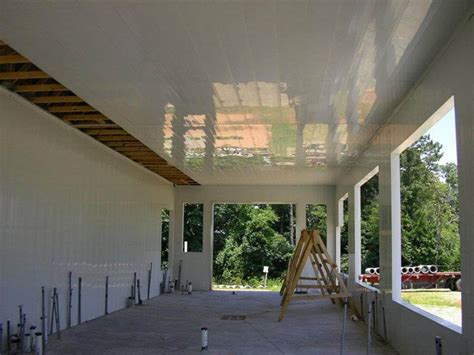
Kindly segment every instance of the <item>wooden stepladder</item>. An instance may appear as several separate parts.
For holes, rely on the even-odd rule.
[[[280,291],[282,296],[280,313],[278,321],[282,320],[285,314],[289,304],[292,299],[329,299],[334,304],[336,299],[343,305],[345,301],[349,302],[352,312],[359,317],[357,310],[352,302],[351,295],[337,269],[337,266],[329,255],[325,246],[317,230],[303,230],[300,238],[295,249],[294,254],[289,263],[287,275]],[[314,277],[305,277],[301,276],[305,266],[309,261],[314,272]],[[321,294],[311,293],[303,295],[295,295],[296,288],[301,289],[319,289]]]

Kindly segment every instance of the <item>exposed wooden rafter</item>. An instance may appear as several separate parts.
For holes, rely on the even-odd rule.
[[[57,117],[68,124],[80,130],[110,148],[175,184],[180,185],[198,185],[198,183],[158,155],[106,116],[101,113],[67,88],[56,81],[4,42],[0,40],[0,80],[5,87],[29,100]]]

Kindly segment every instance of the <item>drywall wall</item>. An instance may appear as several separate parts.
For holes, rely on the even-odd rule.
[[[192,187],[182,186],[176,188],[175,205],[175,230],[173,243],[172,259],[169,265],[173,265],[174,277],[178,277],[177,273],[181,259],[181,279],[183,283],[187,280],[192,281],[194,289],[205,290],[211,289],[213,244],[212,239],[212,233],[213,203],[289,203],[296,204],[296,235],[299,236],[301,230],[306,228],[305,205],[310,204],[325,204],[327,208],[327,220],[328,250],[334,257],[335,253],[335,229],[334,210],[335,190],[334,186],[240,186],[217,185],[215,186],[204,186]],[[183,231],[182,224],[184,203],[204,203],[203,244],[203,251],[199,253],[195,252],[183,253]]]
[[[380,242],[381,292],[378,298],[379,308],[378,319],[383,320],[382,304],[386,312],[387,335],[391,344],[402,354],[423,354],[434,353],[434,336],[441,336],[445,352],[452,354],[474,354],[474,274],[473,270],[474,258],[474,193],[471,186],[474,173],[474,119],[474,71],[472,65],[474,61],[474,21],[472,15],[466,14],[455,35],[427,70],[425,74],[390,117],[388,124],[381,129],[364,155],[355,163],[355,167],[343,173],[337,183],[336,200],[349,193],[349,211],[350,215],[349,236],[350,240],[349,251],[351,287],[358,305],[360,294],[364,293],[365,310],[374,297],[355,282],[355,244],[354,199],[355,185],[375,168],[379,168]],[[462,266],[462,311],[463,325],[461,329],[427,313],[398,301],[400,252],[396,227],[399,216],[396,205],[399,192],[392,181],[398,178],[399,171],[392,153],[405,144],[412,135],[445,104],[444,110],[455,102],[460,204],[460,223]],[[383,323],[379,322],[379,332],[383,335]]]
[[[147,271],[152,261],[155,272],[152,276],[151,297],[159,294],[161,235],[160,208],[174,209],[173,187],[162,179],[67,125],[13,93],[0,87],[0,304],[0,318],[5,330],[7,318],[12,321],[12,331],[16,331],[18,319],[18,305],[22,305],[28,322],[40,326],[41,286],[46,289],[48,315],[51,311],[50,293],[53,286],[58,288],[62,328],[66,326],[68,273],[72,271],[73,288],[72,303],[72,326],[77,322],[78,277],[82,277],[82,322],[104,315],[105,276],[109,275],[109,313],[125,306],[135,270],[142,281],[142,297],[146,297]]]

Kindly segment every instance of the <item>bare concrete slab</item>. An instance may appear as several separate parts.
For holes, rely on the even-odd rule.
[[[60,341],[52,337],[47,348],[49,354],[154,354],[177,353],[183,354],[200,352],[201,327],[207,327],[209,331],[209,349],[202,353],[223,354],[340,354],[343,309],[326,301],[298,301],[291,304],[283,322],[277,322],[280,297],[276,292],[260,292],[238,291],[234,294],[229,291],[211,291],[209,292],[195,292],[191,295],[164,295],[151,300],[142,306],[119,311],[62,332]],[[344,354],[366,354],[367,333],[365,323],[348,320],[346,330]],[[375,340],[372,345],[372,354],[394,354],[395,350]],[[236,315],[245,316],[245,320],[221,319],[227,315]]]

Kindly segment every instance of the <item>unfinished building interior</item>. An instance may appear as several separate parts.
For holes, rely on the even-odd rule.
[[[473,0],[448,0],[162,1],[62,1],[0,1],[0,353],[189,353],[202,351],[202,327],[206,327],[209,353],[366,353],[435,354],[474,354],[474,189],[469,187],[474,176],[474,4]],[[214,204],[280,203],[295,206],[296,239],[307,228],[306,205],[326,205],[326,248],[337,266],[347,259],[346,282],[358,317],[344,318],[344,308],[327,300],[293,302],[279,323],[280,294],[274,292],[236,290],[213,291]],[[454,108],[459,198],[460,271],[461,321],[458,325],[402,300],[402,223],[400,154]],[[378,174],[378,245],[377,288],[361,282],[361,186]],[[200,206],[200,246],[196,250],[184,240],[187,204]],[[168,269],[162,271],[162,210],[169,211]],[[341,256],[344,199],[347,203],[348,255]],[[42,331],[33,350],[28,339]]]

